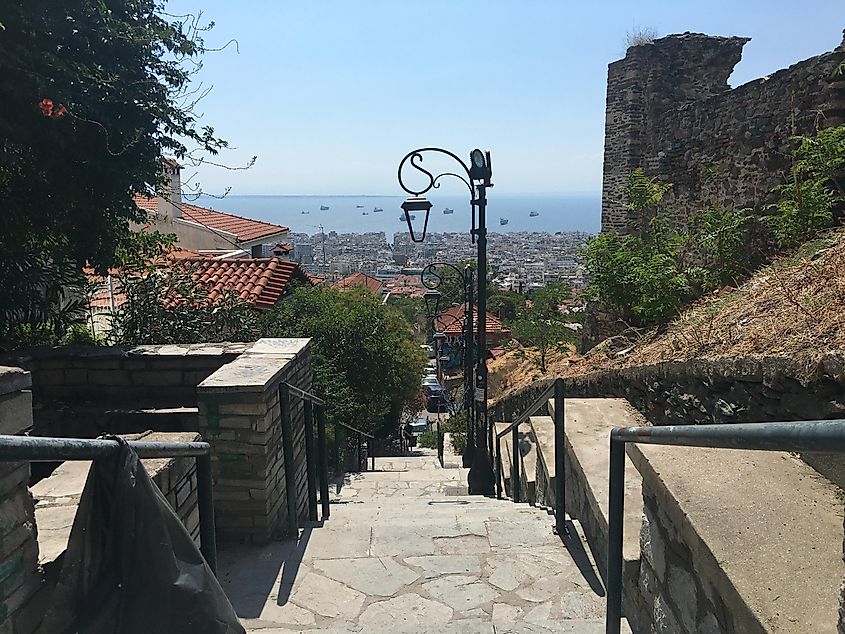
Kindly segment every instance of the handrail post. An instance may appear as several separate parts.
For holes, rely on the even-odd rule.
[[[217,567],[216,538],[212,484],[213,482],[210,453],[205,453],[196,457],[199,522],[200,526],[200,549],[211,571],[216,575]]]
[[[612,430],[610,442],[609,495],[608,520],[607,598],[606,603],[606,634],[619,634],[621,626],[622,606],[622,551],[624,499],[625,461],[625,442],[614,438]]]
[[[283,383],[279,386],[279,398],[281,414],[281,425],[286,492],[287,506],[287,536],[292,539],[298,539],[298,527],[295,474],[293,460],[292,420],[290,402],[290,395],[287,385]]]
[[[362,437],[360,433],[356,433],[357,441],[356,469],[356,471],[367,471],[366,459],[362,460]],[[363,461],[363,467],[361,466]]]
[[[563,377],[555,379],[554,391],[555,467],[555,527],[559,535],[567,531],[566,520],[565,497],[565,388]]]
[[[519,462],[520,456],[518,425],[513,427],[512,431],[511,468],[511,483],[512,499],[514,503],[519,503],[521,496],[521,488]]]
[[[496,493],[497,499],[502,499],[502,488],[503,472],[502,474],[503,464],[501,458],[501,439],[497,434],[496,439],[496,458],[497,462],[496,475]]]
[[[375,439],[370,439],[367,443],[368,450],[371,460],[371,471],[376,471],[375,464],[375,458],[376,458],[374,449],[373,444],[374,446]]]
[[[306,399],[303,404],[304,408],[305,438],[306,464],[309,521],[317,522],[317,493],[316,458],[314,444],[313,405],[311,401]]]
[[[320,494],[322,508],[321,517],[323,521],[329,518],[330,514],[327,446],[326,433],[325,406],[317,406],[315,410],[317,426],[317,435],[319,448],[320,460],[319,478]]]

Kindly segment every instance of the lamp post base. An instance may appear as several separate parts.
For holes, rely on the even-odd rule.
[[[474,449],[475,449],[472,445],[467,444],[462,456],[462,466],[465,468],[471,468],[473,463]]]
[[[467,477],[468,487],[468,491],[470,495],[479,495],[490,496],[494,495],[495,489],[495,479],[489,454],[485,448],[476,447],[473,453],[473,462]]]

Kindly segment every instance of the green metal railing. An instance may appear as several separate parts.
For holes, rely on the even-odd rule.
[[[564,379],[559,377],[527,408],[520,414],[508,422],[507,428],[495,434],[496,458],[496,495],[501,500],[504,476],[501,455],[501,439],[508,434],[512,435],[511,485],[512,500],[516,503],[521,501],[521,485],[519,461],[519,426],[547,405],[549,399],[554,398],[555,482],[555,529],[559,534],[566,531],[565,494],[565,410],[565,392]]]
[[[607,634],[620,634],[622,609],[622,555],[625,467],[625,444],[632,443],[789,452],[804,451],[845,452],[845,420],[788,422],[638,427],[614,428],[610,435],[608,539],[606,630]]]

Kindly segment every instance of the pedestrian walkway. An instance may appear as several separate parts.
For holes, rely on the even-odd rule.
[[[277,542],[264,547],[233,546],[220,552],[220,580],[248,631],[266,634],[293,632],[345,632],[492,633],[603,632],[604,594],[591,560],[576,540],[566,545],[552,532],[552,517],[538,508],[466,494],[466,469],[441,469],[434,451],[422,450],[407,458],[376,458],[376,471],[350,475],[332,500],[331,517],[324,526],[305,529],[299,542]]]

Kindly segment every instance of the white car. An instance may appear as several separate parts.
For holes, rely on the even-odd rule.
[[[422,381],[421,385],[424,387],[429,387],[440,386],[436,376],[426,376]]]

